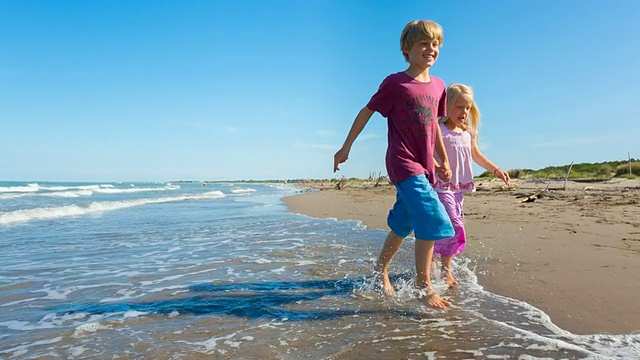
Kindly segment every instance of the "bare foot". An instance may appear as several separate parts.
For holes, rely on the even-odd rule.
[[[457,280],[454,278],[452,272],[450,268],[444,268],[443,266],[442,271],[445,275],[445,281],[449,286],[454,287],[452,286],[457,286],[458,284]]]
[[[379,265],[375,265],[377,266],[374,269],[374,275],[382,280],[382,289],[384,294],[389,297],[393,296],[395,292],[390,282],[389,276],[388,274],[388,270],[384,269],[381,269]]]
[[[418,300],[428,307],[438,309],[444,309],[452,305],[452,303],[448,301],[443,299],[438,295],[430,288],[429,291],[426,295],[419,296]]]
[[[390,297],[394,295],[394,290],[391,284],[389,278],[388,273],[389,272],[385,271],[380,274],[383,284],[383,291],[385,295]]]

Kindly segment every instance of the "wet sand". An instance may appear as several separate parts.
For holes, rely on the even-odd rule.
[[[478,191],[465,196],[466,225],[468,244],[463,255],[471,259],[481,285],[495,293],[524,301],[545,311],[556,325],[577,334],[611,333],[624,334],[640,330],[640,256],[640,180],[614,179],[606,182],[590,183],[555,181],[516,181],[510,190],[495,181],[478,182]],[[387,229],[386,216],[395,199],[395,189],[390,185],[375,187],[359,184],[348,185],[341,190],[307,183],[300,188],[314,187],[316,191],[306,192],[283,199],[290,211],[316,217],[343,220],[359,220],[368,227]],[[541,194],[540,198],[524,204],[522,195]]]

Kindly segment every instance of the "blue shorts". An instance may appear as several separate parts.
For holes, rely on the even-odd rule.
[[[438,240],[452,238],[455,234],[453,227],[446,210],[425,175],[421,174],[410,178],[394,185],[397,190],[397,198],[395,203],[388,215],[387,223],[391,230],[397,235],[404,238],[414,231],[416,239],[425,240]]]

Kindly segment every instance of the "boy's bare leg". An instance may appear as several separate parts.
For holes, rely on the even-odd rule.
[[[391,296],[395,293],[389,279],[388,270],[388,266],[393,256],[399,249],[405,239],[397,235],[392,231],[390,231],[386,238],[374,270],[380,274],[383,284],[383,290],[386,295]]]
[[[415,244],[415,258],[417,278],[416,279],[416,284],[417,288],[426,292],[426,295],[420,297],[420,301],[424,304],[432,308],[436,308],[443,309],[451,305],[452,303],[439,297],[435,292],[431,285],[430,272],[430,265],[432,261],[433,253],[434,241],[428,240],[422,240],[416,239]]]
[[[442,266],[442,271],[444,272],[445,278],[446,283],[450,286],[457,286],[458,284],[457,280],[454,278],[451,270],[451,266],[452,258],[454,257],[448,256],[441,256]]]

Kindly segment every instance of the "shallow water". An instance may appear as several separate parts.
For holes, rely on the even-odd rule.
[[[555,326],[543,312],[525,303],[486,292],[478,283],[474,272],[463,257],[453,267],[462,285],[449,291],[437,275],[436,287],[455,305],[444,311],[431,310],[417,303],[413,289],[413,242],[408,239],[392,263],[393,282],[397,289],[395,297],[383,298],[370,272],[385,235],[384,231],[367,229],[356,222],[318,219],[287,213],[280,199],[295,192],[295,188],[268,184],[132,184],[0,183],[0,358],[15,359],[200,359],[352,359],[375,358],[431,359],[527,359],[640,358],[640,335],[574,335]]]

